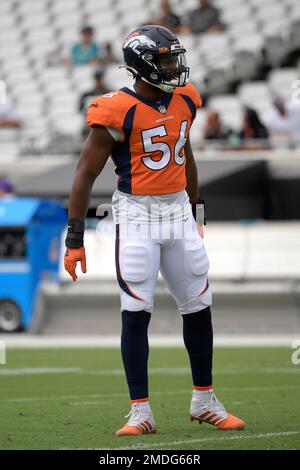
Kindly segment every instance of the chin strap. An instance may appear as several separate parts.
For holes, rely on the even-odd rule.
[[[176,87],[176,85],[157,84],[155,84],[149,81],[143,77],[140,77],[142,81],[143,81],[167,93],[170,93],[174,91]]]

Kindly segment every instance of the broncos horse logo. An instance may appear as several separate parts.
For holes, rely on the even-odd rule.
[[[137,47],[141,45],[145,45],[149,47],[150,48],[156,48],[156,43],[145,35],[131,35],[126,40],[124,44],[123,48],[129,47],[133,49],[133,50],[136,54],[140,54],[140,51],[137,50]]]

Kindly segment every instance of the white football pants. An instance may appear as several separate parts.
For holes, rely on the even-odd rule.
[[[133,223],[135,222],[116,224],[116,266],[117,276],[120,288],[121,310],[138,311],[144,310],[152,313],[154,292],[159,270],[177,304],[180,314],[186,314],[199,311],[211,305],[212,299],[211,291],[208,281],[209,262],[203,241],[197,231],[195,222],[191,213],[188,220],[154,225]]]

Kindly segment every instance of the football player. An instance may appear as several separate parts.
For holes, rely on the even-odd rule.
[[[81,262],[82,271],[86,272],[84,240],[84,223],[93,183],[101,172],[107,160],[111,155],[118,178],[118,189],[114,192],[112,202],[116,231],[116,269],[120,292],[122,322],[121,351],[131,402],[131,408],[127,423],[116,432],[117,436],[156,433],[157,427],[149,401],[148,380],[148,327],[153,309],[153,294],[159,270],[176,302],[183,321],[183,338],[189,356],[193,383],[189,419],[209,423],[222,430],[242,430],[245,425],[243,421],[227,412],[214,395],[212,380],[213,335],[211,316],[211,291],[207,276],[209,264],[202,237],[204,232],[194,219],[192,210],[199,201],[197,172],[189,138],[189,131],[202,100],[195,87],[188,82],[189,69],[185,60],[185,50],[171,31],[160,26],[145,25],[132,32],[126,39],[123,46],[125,66],[135,77],[133,85],[112,92],[95,99],[88,108],[87,121],[91,131],[83,147],[70,196],[68,232],[66,242],[65,268],[76,281],[76,263]]]

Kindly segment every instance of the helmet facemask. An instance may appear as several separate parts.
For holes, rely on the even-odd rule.
[[[149,63],[151,63],[153,70],[148,79],[141,77],[142,80],[152,85],[157,87],[163,91],[168,93],[173,92],[176,87],[184,87],[188,81],[189,71],[189,67],[187,67],[185,55],[185,50],[179,44],[175,46],[173,51],[168,50],[160,52],[161,53],[146,52],[142,54],[142,58]]]

